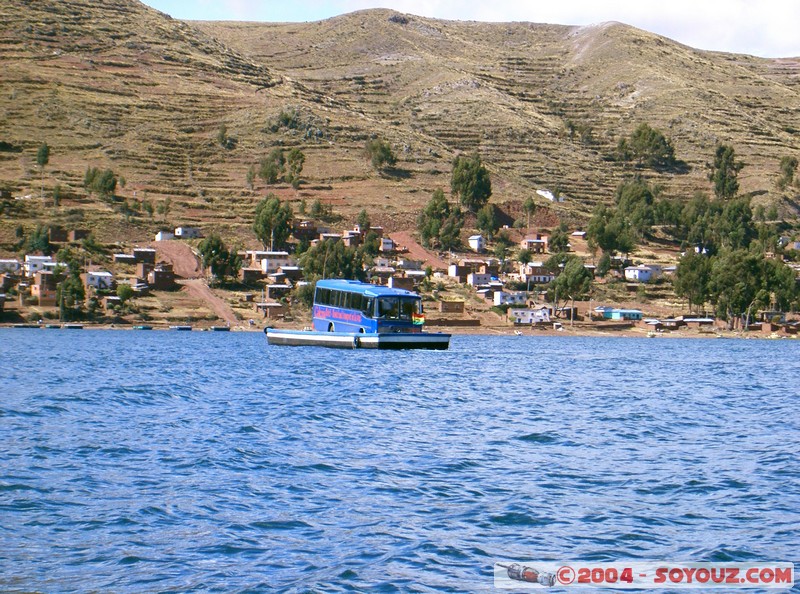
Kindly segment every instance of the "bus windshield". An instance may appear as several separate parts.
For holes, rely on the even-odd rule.
[[[421,314],[421,300],[417,298],[391,297],[382,297],[378,299],[377,318],[385,320],[395,320],[412,321],[413,314]]]

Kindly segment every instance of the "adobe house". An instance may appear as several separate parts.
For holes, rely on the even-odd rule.
[[[439,302],[439,309],[440,313],[444,313],[463,314],[465,302],[462,300],[443,300]]]
[[[90,231],[83,229],[77,229],[73,230],[70,230],[68,236],[70,242],[75,242],[80,241],[86,238],[90,235]]]
[[[146,263],[150,264],[155,265],[156,261],[156,250],[152,248],[133,248],[133,256],[136,263]]]
[[[175,288],[175,276],[173,270],[172,265],[164,264],[162,263],[155,267],[147,276],[147,282],[150,287],[156,290],[171,290]]]

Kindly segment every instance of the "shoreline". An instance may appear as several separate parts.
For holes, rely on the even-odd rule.
[[[457,336],[561,337],[600,338],[615,337],[637,339],[729,339],[748,340],[752,339],[773,340],[787,339],[792,340],[800,339],[800,335],[789,335],[776,333],[766,334],[755,331],[749,332],[722,330],[682,330],[663,332],[655,332],[633,326],[627,329],[571,328],[567,325],[559,329],[504,326],[453,327],[443,326],[431,326],[424,331],[431,333],[447,333]],[[76,330],[79,325],[81,330],[157,332],[180,332],[189,330],[180,330],[163,325],[136,324],[132,325],[96,324],[83,322],[57,323],[52,322],[47,324],[25,323],[0,323],[0,329]],[[191,332],[235,332],[262,333],[270,325],[258,326],[211,326],[191,326]],[[302,330],[303,326],[283,324],[275,327],[297,330]]]

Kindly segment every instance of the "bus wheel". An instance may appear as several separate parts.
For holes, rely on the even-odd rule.
[[[328,330],[328,332],[334,332],[335,330],[334,325],[333,323],[329,323]]]

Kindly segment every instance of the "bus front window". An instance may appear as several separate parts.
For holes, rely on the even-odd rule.
[[[418,313],[418,306],[419,300],[413,299],[402,299],[401,304],[400,319],[406,321],[411,321],[414,313]]]
[[[397,319],[399,312],[399,304],[397,298],[392,298],[385,297],[378,300],[378,317],[382,319]]]

